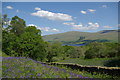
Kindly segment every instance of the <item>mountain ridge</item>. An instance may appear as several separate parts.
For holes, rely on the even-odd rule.
[[[72,31],[62,33],[47,35],[43,36],[43,39],[46,41],[67,41],[65,42],[72,41],[76,41],[80,39],[85,38],[82,40],[93,40],[100,39],[113,41],[117,42],[118,40],[118,34],[120,31],[120,29],[116,30],[104,30],[96,32],[86,32]]]

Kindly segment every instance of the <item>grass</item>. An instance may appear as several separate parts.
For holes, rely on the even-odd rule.
[[[2,68],[2,77],[5,78],[89,78],[85,76],[83,76],[80,74],[75,73],[71,71],[61,68],[60,68],[53,66],[46,65],[41,63],[41,62],[33,60],[29,58],[21,57],[3,57],[2,63],[3,61]]]
[[[21,57],[3,57],[2,70],[2,77],[5,78],[114,78],[112,75],[112,77],[108,75],[102,74],[96,74],[95,72],[93,76],[91,73],[90,73],[83,71],[75,70],[71,70],[73,69],[69,68],[62,66],[63,67],[59,66],[56,66],[43,64],[39,61],[36,61],[29,58]]]
[[[2,63],[2,69],[1,67],[2,77],[5,78],[110,78],[117,79],[118,77],[106,75],[107,74],[97,74],[95,71],[94,74],[92,74],[88,72],[84,71],[74,70],[70,68],[64,66],[60,66],[50,65],[43,64],[39,61],[36,61],[29,58],[21,57],[13,57],[7,56],[7,55],[3,53],[2,56],[3,56]],[[99,61],[104,61],[111,60],[107,58],[99,59],[85,59],[87,60],[76,58],[78,59],[68,59],[63,61],[63,60],[59,62],[65,62],[69,63],[67,62],[74,63],[80,63],[78,64],[82,63],[82,65],[87,65],[91,64],[92,61],[92,65],[102,65],[104,64]]]
[[[84,76],[86,76],[90,78],[93,78],[98,79],[96,78],[100,79],[104,79],[103,78],[108,80],[109,79],[115,80],[119,80],[120,77],[116,76],[112,76],[105,74],[101,74],[96,72],[90,73],[86,71],[75,70],[74,68],[74,70],[70,68],[63,66],[56,65],[56,67],[57,67],[61,68],[66,69],[75,73],[80,74]]]
[[[4,53],[5,52],[0,51],[0,56],[5,57],[10,57]]]
[[[71,63],[83,65],[90,66],[104,66],[106,62],[114,58],[100,58],[90,59],[76,58],[70,58],[68,59],[59,61],[57,62],[64,63]]]

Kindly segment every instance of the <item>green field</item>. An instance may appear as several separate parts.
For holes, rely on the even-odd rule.
[[[101,58],[89,59],[85,59],[75,58],[71,58],[73,59],[68,59],[59,61],[57,62],[64,63],[71,63],[83,65],[90,66],[104,66],[106,62],[111,60],[115,58]]]

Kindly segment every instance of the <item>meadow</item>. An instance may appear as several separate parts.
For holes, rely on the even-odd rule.
[[[3,57],[3,61],[2,68],[3,68],[2,71],[3,69],[2,73],[3,71],[2,75],[3,73],[3,78],[89,78],[85,76],[83,76],[80,74],[75,73],[71,71],[56,67],[43,64],[39,61],[36,61],[29,58],[21,57]]]
[[[88,72],[76,70],[72,70],[71,68],[63,67],[65,66],[60,67],[60,66],[47,65],[42,63],[43,62],[33,60],[29,58],[21,57],[3,57],[2,62],[3,60],[2,67],[2,76],[3,74],[2,78],[84,78],[82,79],[90,78],[88,79],[93,78],[111,78],[116,79],[117,77],[110,76],[105,74],[95,74],[97,73],[92,74],[88,73]]]
[[[105,64],[110,61],[116,58],[98,58],[90,59],[76,58],[68,58],[68,59],[57,61],[60,63],[71,63],[83,65],[88,66],[107,66]],[[116,67],[118,66],[113,66]]]

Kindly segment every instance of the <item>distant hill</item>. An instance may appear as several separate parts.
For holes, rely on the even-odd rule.
[[[47,35],[43,36],[43,39],[46,41],[53,41],[51,42],[56,41],[67,42],[74,41],[72,42],[76,41],[91,40],[107,40],[111,41],[118,42],[118,33],[120,32],[120,28],[119,30],[105,30],[93,33],[87,32],[72,31],[63,33],[55,34],[51,35]]]
[[[120,28],[119,30],[105,30],[98,32],[102,34],[103,33],[115,32],[120,32]]]

